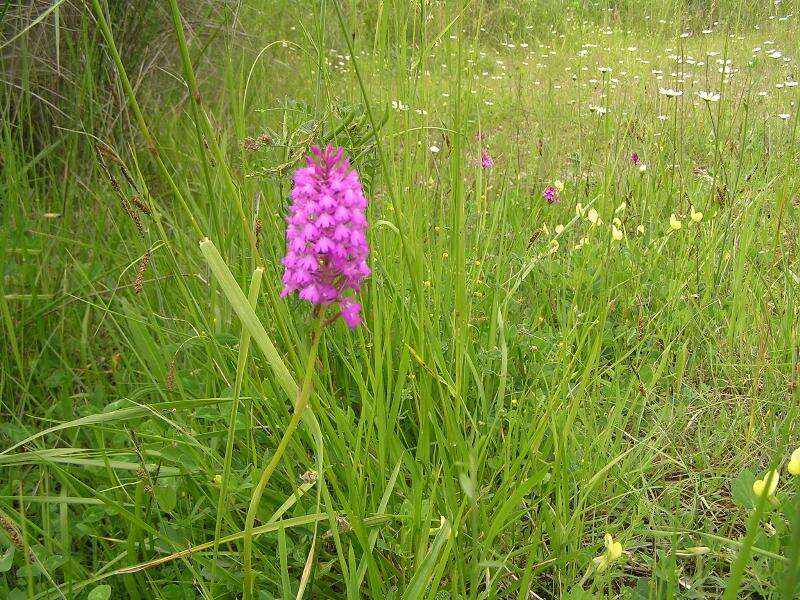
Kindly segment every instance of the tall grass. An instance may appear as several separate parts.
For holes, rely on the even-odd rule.
[[[785,471],[786,456],[798,445],[798,162],[797,11],[794,3],[692,2],[386,2],[150,3],[137,8],[93,0],[25,8],[8,3],[3,18],[2,169],[0,403],[0,598],[237,598],[253,585],[256,598],[573,598],[796,597],[799,548],[796,482]],[[279,297],[290,174],[313,143],[342,145],[358,169],[368,197],[372,276],[361,296],[366,320],[355,332],[336,322],[316,336],[308,304]],[[276,455],[305,376],[314,385],[298,431]],[[772,467],[781,473],[776,496],[757,498],[751,484]],[[623,545],[622,556],[597,569],[606,532]],[[547,204],[541,192],[559,180],[561,204]],[[480,168],[481,147],[492,153],[494,167]],[[702,101],[699,90],[720,92],[719,102]],[[683,90],[679,99],[659,93],[659,87]],[[635,151],[647,169],[630,163]]]

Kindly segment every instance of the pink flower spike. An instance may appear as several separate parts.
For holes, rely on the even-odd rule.
[[[314,145],[306,158],[307,166],[295,170],[290,214],[286,231],[287,253],[282,262],[285,268],[281,298],[297,292],[300,299],[305,300],[316,306],[325,306],[335,303],[339,304],[340,315],[349,327],[354,328],[361,322],[360,312],[361,307],[347,292],[359,292],[364,279],[371,273],[367,264],[368,246],[366,237],[367,221],[364,213],[367,203],[356,171],[349,168],[349,159],[344,156],[344,149],[328,145],[324,150]]]
[[[543,192],[543,196],[549,204],[560,204],[561,201],[556,188],[552,186],[548,186]]]
[[[481,164],[482,168],[487,169],[493,167],[494,163],[492,158],[488,151],[485,147],[481,149]]]

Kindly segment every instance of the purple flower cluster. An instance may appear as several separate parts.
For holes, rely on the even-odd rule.
[[[558,194],[558,190],[553,186],[549,186],[543,191],[543,196],[549,204],[560,204],[561,200]]]
[[[350,296],[344,295],[347,290],[359,292],[363,279],[371,274],[366,261],[368,250],[366,235],[367,222],[364,212],[367,205],[357,173],[349,168],[349,159],[343,156],[343,149],[329,145],[323,150],[315,146],[307,159],[307,166],[296,169],[290,214],[287,218],[287,253],[283,259],[284,269],[282,298],[298,290],[300,298],[318,306],[338,303],[341,316],[349,327],[354,328],[361,322],[360,305]]]
[[[631,163],[635,166],[639,166],[642,164],[637,152],[633,152],[631,155]]]
[[[481,148],[481,164],[482,168],[487,169],[493,167],[494,163],[492,158],[487,148]]]

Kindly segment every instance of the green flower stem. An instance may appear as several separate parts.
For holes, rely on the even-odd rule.
[[[244,529],[243,544],[244,599],[249,600],[253,599],[254,575],[252,568],[252,543],[254,522],[262,494],[290,441],[293,434],[297,427],[308,404],[312,388],[314,371],[319,343],[325,322],[323,310],[319,310],[316,316],[309,355],[302,384],[296,400],[292,416],[276,449],[270,461],[262,473],[250,501]]]

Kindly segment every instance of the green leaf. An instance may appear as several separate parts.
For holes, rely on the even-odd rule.
[[[155,496],[159,507],[166,512],[171,512],[175,509],[177,502],[177,494],[175,488],[169,485],[158,485],[155,489]]]
[[[52,571],[56,569],[65,564],[67,560],[65,556],[56,554],[48,557],[42,561],[45,567],[48,571]]]
[[[755,507],[752,487],[756,477],[750,470],[743,470],[735,480],[731,484],[731,493],[734,503],[739,506],[746,509],[751,509]]]
[[[87,596],[87,600],[107,600],[111,597],[112,589],[110,585],[100,585],[91,590]]]
[[[200,242],[200,248],[208,264],[233,308],[253,339],[262,351],[275,374],[278,382],[292,401],[297,393],[297,384],[277,351],[272,341],[227,265],[212,242],[207,238]]]
[[[26,564],[18,568],[16,572],[16,576],[20,579],[24,579],[28,577],[36,577],[41,576],[42,572],[39,566],[31,563],[32,564]]]
[[[441,525],[425,557],[416,571],[403,595],[403,600],[416,600],[423,597],[443,549],[451,534],[451,527],[448,521],[443,520]]]
[[[15,547],[12,545],[7,548],[7,549],[3,555],[0,559],[0,573],[8,572],[11,568],[13,561],[15,551]]]
[[[58,370],[51,373],[44,381],[44,385],[49,388],[56,388],[70,381],[72,377],[68,371],[64,370]]]
[[[472,480],[466,473],[461,473],[459,476],[459,480],[462,488],[464,492],[467,497],[471,502],[475,502],[475,498],[476,498],[474,482]]]
[[[565,596],[564,595],[565,600],[593,600],[594,596],[589,592],[583,589],[582,587],[576,586]]]

